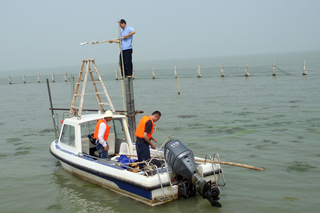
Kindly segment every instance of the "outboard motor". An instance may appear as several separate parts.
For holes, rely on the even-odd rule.
[[[220,192],[219,186],[211,189],[211,181],[206,182],[200,175],[198,172],[196,164],[195,164],[193,152],[189,149],[177,139],[174,139],[167,142],[165,146],[164,155],[166,160],[168,164],[171,169],[174,176],[179,182],[178,187],[179,195],[186,197],[193,195],[197,192],[205,199],[206,198],[211,204],[213,206],[221,207],[221,205],[218,201]]]

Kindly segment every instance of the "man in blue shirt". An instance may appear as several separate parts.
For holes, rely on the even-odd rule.
[[[126,25],[126,21],[123,19],[121,19],[119,23],[119,24],[122,29],[121,36],[121,40],[122,48],[121,46],[122,52],[124,68],[124,70],[123,72],[121,54],[120,55],[120,65],[122,72],[122,76],[124,76],[127,78],[131,78],[132,76],[133,67],[132,60],[132,42],[133,36],[135,33],[135,32],[134,28]],[[120,40],[114,40],[109,42],[111,43],[115,42],[116,43],[120,43]]]

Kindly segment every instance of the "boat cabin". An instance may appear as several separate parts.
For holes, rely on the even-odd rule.
[[[82,115],[80,120],[77,117],[67,118],[64,120],[59,138],[59,142],[63,148],[72,152],[85,154],[93,156],[97,156],[96,146],[89,141],[88,135],[93,134],[98,120],[101,119],[101,114],[90,114],[86,115]],[[108,154],[110,158],[116,154],[128,154],[132,153],[133,147],[129,132],[127,123],[125,115],[114,115],[113,120],[107,123],[111,128],[109,134],[108,140],[109,148]]]

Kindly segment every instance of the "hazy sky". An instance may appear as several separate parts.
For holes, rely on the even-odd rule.
[[[8,70],[70,66],[80,66],[81,59],[92,58],[96,59],[97,64],[118,62],[118,48],[116,44],[104,44],[79,46],[81,42],[97,40],[106,40],[119,37],[117,20],[124,18],[128,25],[134,27],[136,31],[133,41],[133,61],[145,61],[163,59],[170,59],[252,54],[320,50],[320,0],[203,0],[193,1],[163,0],[159,1],[133,0],[12,0],[0,0],[0,7],[0,40],[1,44],[0,59],[0,73]]]

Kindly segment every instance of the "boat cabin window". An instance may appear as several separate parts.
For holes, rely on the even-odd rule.
[[[115,138],[125,139],[125,136],[121,121],[122,120],[118,120],[114,119],[112,120],[113,122],[114,130],[115,134]]]
[[[88,138],[86,137],[90,134],[93,134],[95,132],[95,128],[98,121],[99,120],[95,120],[93,121],[92,121],[84,123],[81,124],[81,138]],[[109,132],[109,133],[113,133],[113,130],[112,123],[108,122],[108,125],[112,127],[111,128]]]
[[[93,134],[94,133],[97,122],[97,120],[93,121],[92,121],[84,123],[81,124],[81,135],[82,139],[83,137],[87,137],[89,134]]]
[[[75,147],[75,128],[72,126],[68,125],[64,125],[60,140],[60,142],[69,146]]]

